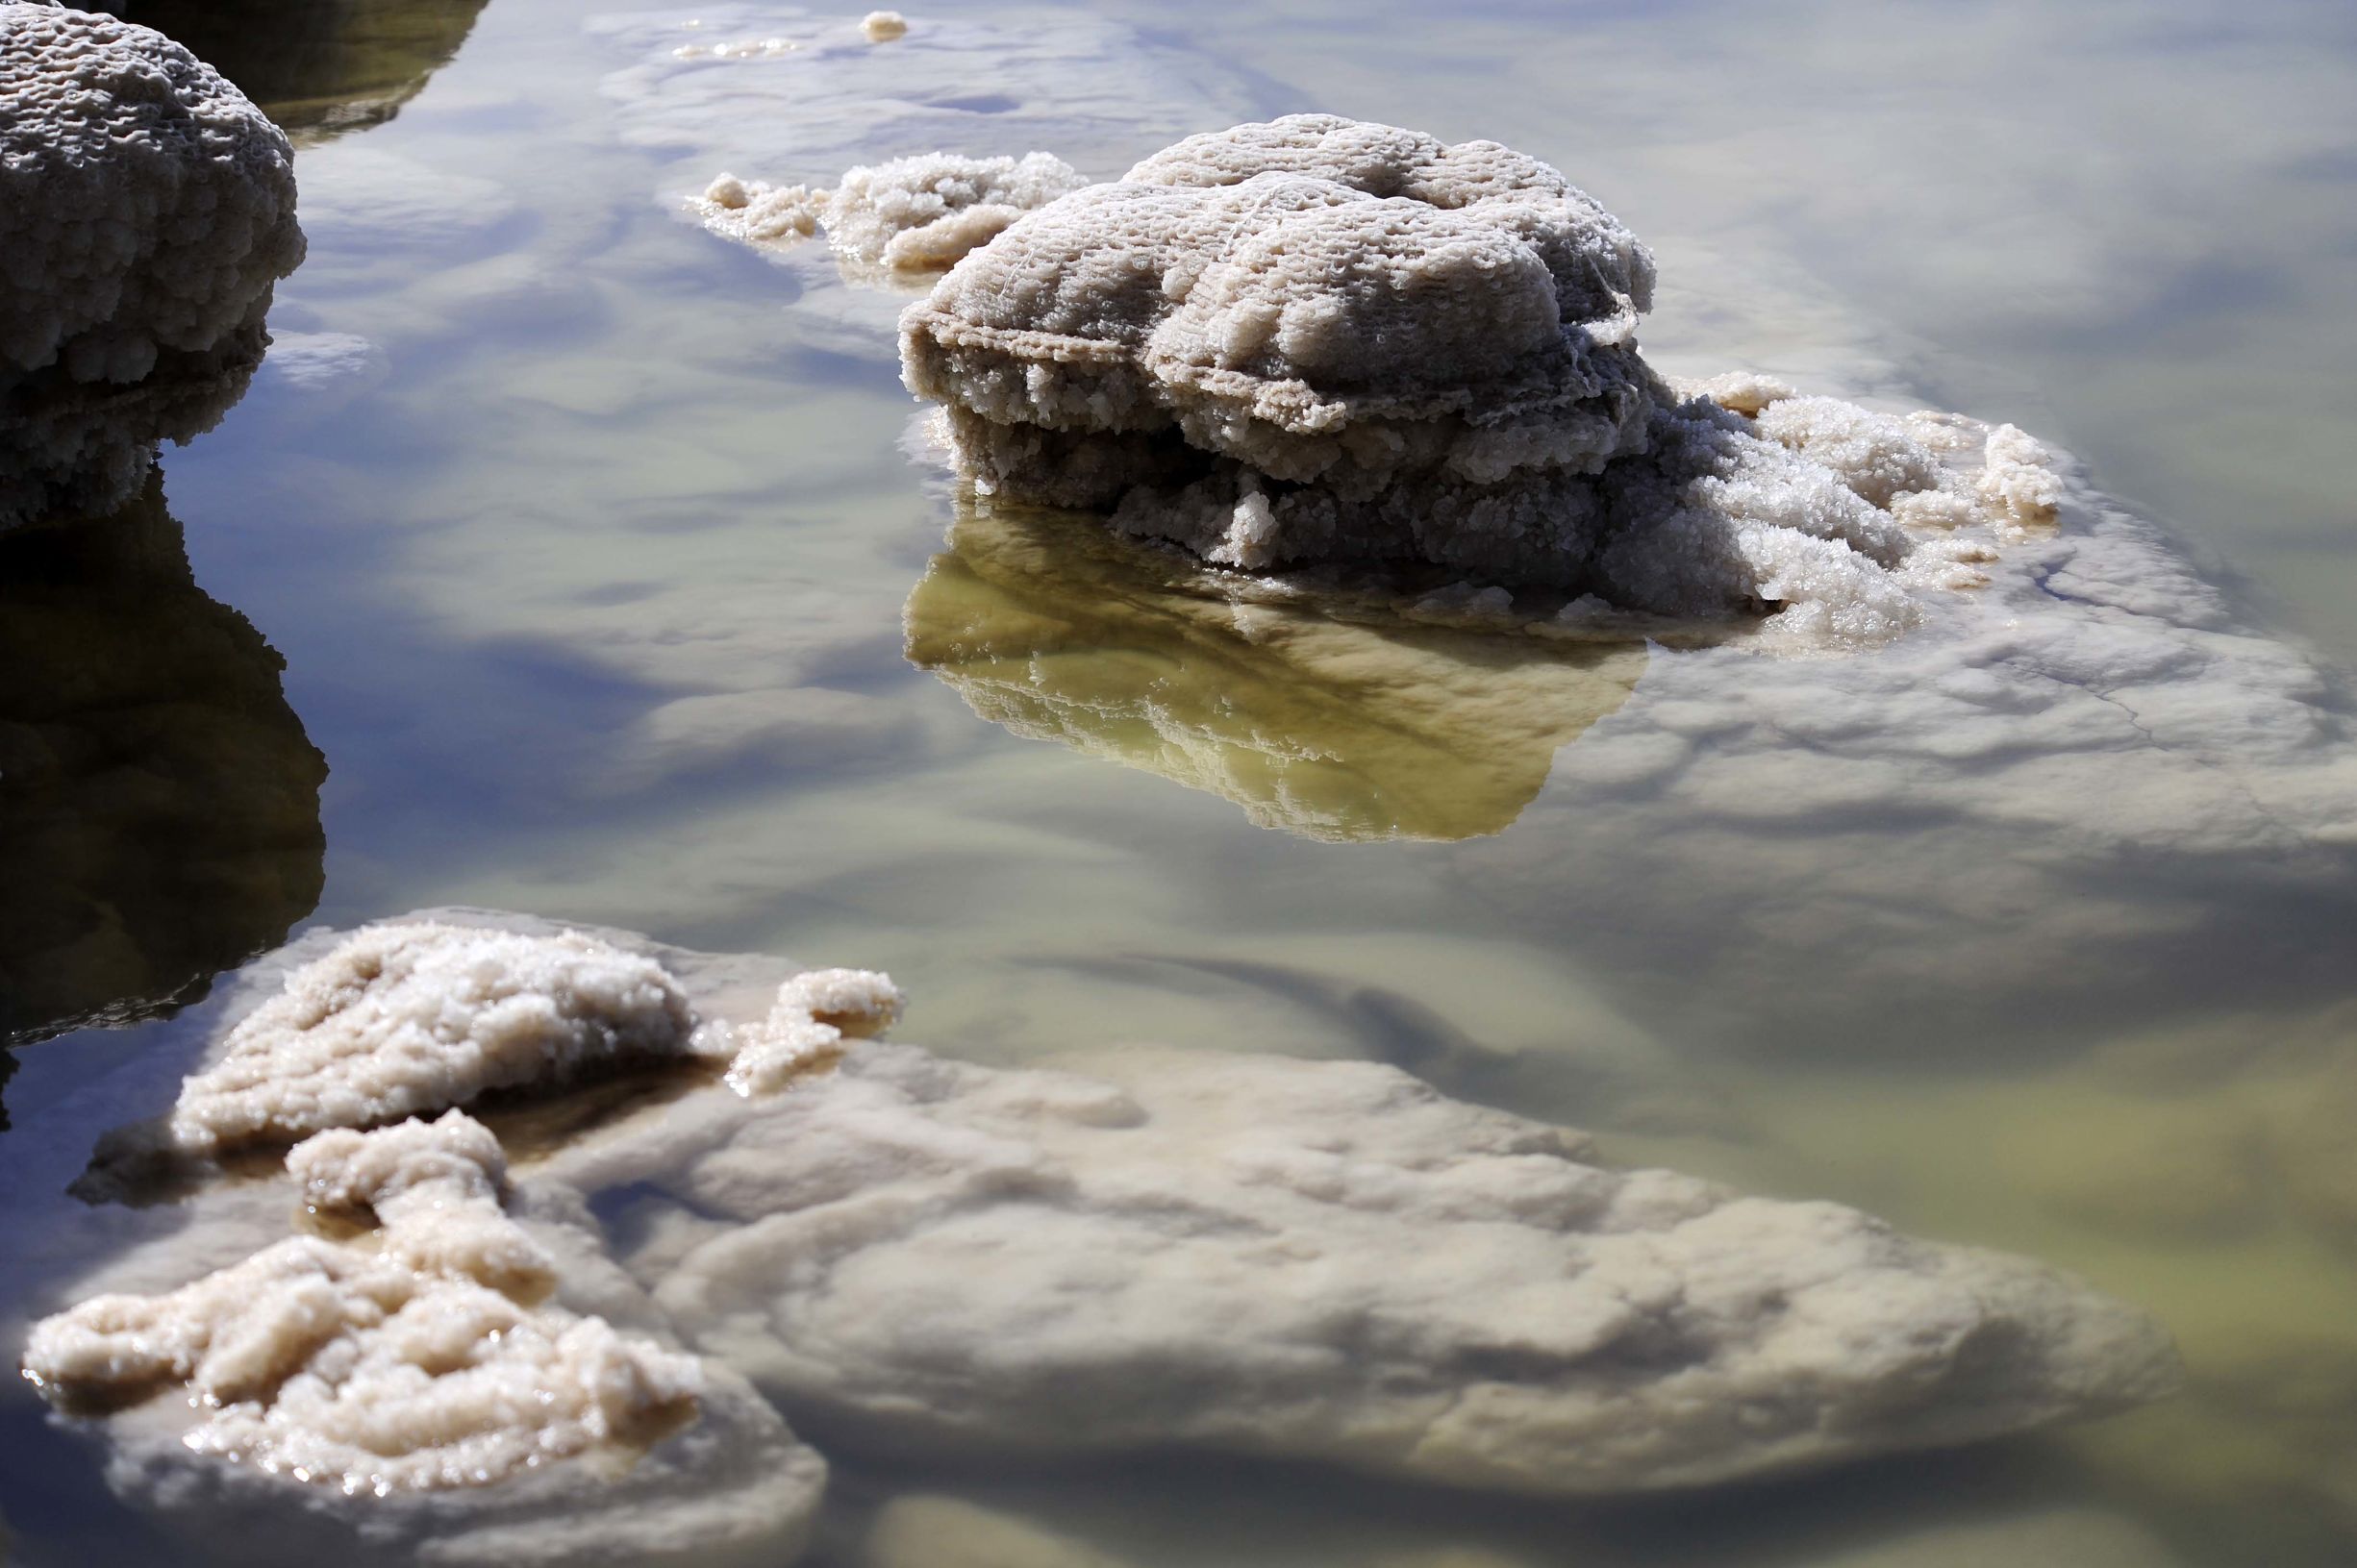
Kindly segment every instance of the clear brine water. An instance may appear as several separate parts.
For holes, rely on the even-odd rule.
[[[748,147],[793,165],[737,172],[805,180],[921,146],[871,145],[825,101],[765,128],[664,90],[648,43],[715,10],[593,25],[556,0],[348,5],[367,51],[307,44],[251,67],[299,133],[307,265],[278,290],[279,352],[221,429],[167,458],[141,536],[183,531],[195,588],[88,574],[93,647],[173,614],[213,654],[239,613],[285,658],[285,703],[325,757],[323,921],[468,902],[639,929],[682,944],[890,969],[915,997],[903,1038],[994,1062],[1128,1039],[1395,1060],[1459,1095],[1595,1129],[1615,1157],[1868,1207],[1918,1233],[2018,1250],[2074,1269],[2168,1321],[2193,1371],[2185,1397],[2099,1426],[1697,1498],[1586,1508],[1458,1495],[1226,1460],[904,1474],[847,1465],[832,1504],[846,1517],[914,1487],[1012,1507],[1145,1564],[2151,1565],[2341,1564],[2357,1552],[2357,933],[2346,883],[2265,884],[2218,855],[2174,859],[2166,821],[2100,878],[2024,906],[2000,873],[2046,861],[2068,830],[2026,810],[1956,835],[1881,801],[1849,819],[1598,813],[1551,763],[1660,701],[1660,653],[1616,646],[1505,658],[1477,638],[1392,635],[1275,609],[1251,625],[1194,613],[1173,585],[967,510],[911,455],[885,297],[846,291],[815,246],[779,265],[702,234],[670,202]],[[2357,14],[2339,5],[1645,6],[1218,4],[1185,9],[955,6],[933,13],[1043,41],[1024,97],[979,78],[903,107],[909,134],[990,122],[1061,70],[1077,107],[1046,148],[1101,176],[1180,131],[1312,107],[1507,144],[1556,162],[1653,245],[1666,287],[1643,341],[1673,371],[1760,367],[1817,389],[2011,419],[2072,451],[2100,486],[2163,521],[2249,616],[2343,669],[2357,662],[2357,540],[2343,473],[2357,311]],[[56,1305],[41,1239],[97,1132],[157,1108],[205,1014],[26,1045],[6,1086],[7,1317]],[[308,826],[247,803],[196,809],[296,860],[153,893],[151,921],[194,956],[138,954],[101,980],[164,1007],[309,898]],[[94,1459],[8,1391],[0,1506],[25,1562],[120,1561],[144,1527],[108,1503]],[[165,769],[277,782],[302,769],[266,697],[241,697],[243,751]],[[173,866],[228,852],[151,823],[138,851]],[[308,8],[237,7],[249,44]],[[1918,898],[1861,869],[1914,856]],[[14,853],[78,875],[52,834]],[[1643,835],[1704,850],[1648,859]]]

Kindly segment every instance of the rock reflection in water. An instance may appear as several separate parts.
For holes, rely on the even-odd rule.
[[[1373,603],[1307,604],[1259,583],[1110,535],[1096,518],[962,503],[945,551],[937,556],[906,605],[907,657],[954,687],[977,713],[1024,737],[1052,740],[1227,798],[1258,824],[1325,840],[1460,839],[1505,830],[1544,784],[1555,752],[1623,703],[1646,667],[1644,647],[1622,641],[1564,642],[1405,620]]]
[[[470,32],[485,0],[114,0],[102,9],[163,33],[221,71],[302,146],[390,120],[457,52]]]
[[[276,943],[314,907],[322,886],[324,845],[317,795],[327,768],[281,689],[282,659],[245,619],[197,587],[157,476],[136,502],[106,519],[60,521],[0,535],[0,1051],[83,1027],[119,1025],[168,1012],[202,996],[215,974]]]

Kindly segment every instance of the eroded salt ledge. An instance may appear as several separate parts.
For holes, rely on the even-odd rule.
[[[101,14],[7,0],[0,4],[0,529],[53,510],[106,513],[136,495],[161,439],[187,440],[212,427],[241,393],[268,341],[263,326],[274,285],[303,260],[289,145],[284,134],[219,74],[161,34]]]
[[[899,998],[883,977],[703,956],[510,916],[444,911],[345,937],[309,936],[274,966],[287,984],[227,1025],[171,1118],[220,1106],[226,1070],[274,1106],[257,1063],[304,1064],[281,1088],[345,1117],[439,1116],[315,1132],[287,1157],[293,1188],[213,1182],[189,1202],[182,1228],[114,1257],[76,1287],[93,1297],[33,1329],[25,1366],[52,1394],[119,1403],[180,1387],[109,1419],[115,1488],[209,1534],[213,1510],[287,1510],[390,1552],[435,1529],[439,1560],[487,1561],[589,1492],[596,1454],[649,1446],[591,1519],[532,1543],[591,1541],[627,1498],[642,1544],[679,1508],[715,1543],[790,1551],[815,1507],[819,1467],[733,1379],[741,1372],[787,1416],[851,1446],[1056,1455],[1190,1444],[1515,1492],[1591,1494],[1693,1485],[1975,1438],[2136,1404],[2174,1385],[2174,1354],[2150,1319],[2026,1259],[1910,1240],[1843,1207],[1751,1199],[1669,1172],[1601,1167],[1579,1133],[1448,1100],[1394,1068],[1237,1054],[1132,1049],[1059,1070],[990,1070],[838,1032],[888,1023]],[[487,1021],[512,1016],[558,1080],[588,1039],[698,1036],[758,1069],[785,1046],[794,1068],[641,1105],[507,1171],[495,1137],[456,1107],[481,1098]],[[365,1239],[268,1238],[295,1194],[316,1212],[374,1222]],[[349,1101],[313,1064],[324,1057],[371,1091]],[[254,1255],[192,1282],[190,1259]]]

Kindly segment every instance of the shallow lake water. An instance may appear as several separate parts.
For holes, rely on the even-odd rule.
[[[274,356],[220,428],[166,457],[141,538],[183,535],[193,583],[159,590],[215,660],[235,610],[284,659],[284,710],[327,760],[324,784],[246,660],[195,696],[239,711],[243,752],[173,764],[260,798],[182,809],[271,846],[266,876],[174,818],[121,831],[161,876],[130,954],[64,1001],[26,1001],[0,1143],[5,1332],[55,1306],[75,1206],[61,1196],[101,1131],[163,1104],[208,1013],[48,1035],[44,1021],[187,1005],[213,969],[299,925],[467,903],[645,931],[671,943],[889,969],[913,996],[901,1038],[993,1063],[1131,1040],[1392,1060],[1454,1094],[1592,1129],[1613,1157],[1866,1207],[1918,1234],[2013,1249],[2069,1268],[2162,1317],[2186,1354],[2188,1391],[2128,1418],[1786,1483],[1606,1507],[1507,1501],[1223,1460],[948,1473],[845,1464],[819,1561],[853,1563],[861,1510],[914,1488],[1007,1506],[1151,1568],[1203,1565],[2331,1565],[2357,1557],[2357,810],[2262,810],[2269,832],[2216,829],[2221,808],[2138,751],[2098,749],[2059,772],[1999,747],[1889,751],[1793,722],[1767,741],[1705,711],[1771,660],[1617,644],[1512,652],[1445,631],[1397,635],[1284,607],[1212,607],[1131,562],[1056,548],[1058,520],[975,512],[923,456],[890,330],[899,295],[847,286],[819,244],[766,259],[697,228],[682,200],[718,171],[802,181],[914,150],[1052,151],[1099,177],[1185,132],[1309,108],[1509,143],[1556,163],[1647,239],[1665,281],[1644,346],[1669,371],[1760,368],[1823,392],[2015,421],[2073,454],[2091,484],[2163,528],[2248,627],[2319,661],[2321,714],[2357,663],[2357,525],[2345,478],[2357,308],[2357,12],[2343,4],[1631,5],[945,6],[914,12],[905,83],[827,57],[714,61],[701,40],[795,37],[844,18],[759,6],[592,13],[553,0],[345,5],[378,57],[312,48],[258,66],[295,124],[309,261],[277,290]],[[27,1564],[168,1559],[14,1382],[0,1397],[0,1514]],[[82,565],[90,639],[135,638],[115,577]],[[211,669],[154,630],[149,661]]]

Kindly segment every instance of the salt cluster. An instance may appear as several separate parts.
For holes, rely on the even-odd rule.
[[[817,1506],[825,1467],[738,1381],[596,1317],[539,1304],[556,1284],[554,1258],[501,1207],[502,1151],[489,1130],[455,1110],[431,1125],[414,1120],[373,1132],[329,1131],[295,1147],[286,1164],[313,1211],[372,1218],[377,1233],[347,1240],[297,1235],[162,1295],[101,1294],[33,1327],[23,1356],[24,1374],[53,1401],[118,1409],[126,1473],[178,1472],[173,1506],[222,1508],[317,1552],[339,1499],[367,1498],[363,1559],[481,1562],[715,1560],[698,1553],[752,1549],[779,1561],[797,1551]],[[685,1429],[694,1436],[658,1461],[640,1457]]]
[[[211,427],[238,396],[268,341],[263,325],[274,285],[304,259],[287,137],[222,77],[162,34],[102,14],[0,0],[0,528],[55,510],[109,511],[135,494],[160,439],[188,439]]]
[[[296,1138],[328,1129],[368,1128],[473,1102],[494,1090],[557,1088],[588,1076],[699,1058],[729,1063],[728,1082],[742,1094],[772,1089],[833,1054],[846,1032],[872,1033],[899,1016],[899,994],[887,977],[864,971],[825,969],[787,981],[765,1018],[741,1025],[701,1023],[676,980],[654,960],[580,933],[531,933],[430,923],[394,922],[364,929],[288,976],[284,988],[237,1024],[213,1060],[186,1081],[168,1121],[169,1142],[184,1154],[205,1155]]]
[[[1029,212],[1087,184],[1079,172],[1047,153],[983,159],[935,153],[847,171],[834,189],[770,185],[723,173],[706,189],[698,205],[709,228],[727,236],[759,244],[806,238],[823,226],[834,253],[848,263],[893,272],[944,269]]]
[[[172,1142],[198,1154],[253,1142],[287,1141],[330,1128],[365,1128],[469,1102],[490,1090],[565,1082],[594,1068],[625,1066],[688,1054],[695,1020],[685,996],[658,965],[581,935],[529,936],[432,925],[395,924],[369,927],[288,979],[287,988],[238,1025],[217,1059],[188,1081],[170,1116]]]
[[[1671,390],[1638,356],[1633,329],[1652,301],[1653,259],[1623,226],[1549,166],[1490,141],[1450,146],[1412,132],[1324,115],[1297,115],[1186,139],[1106,184],[1051,202],[969,256],[901,319],[904,380],[944,407],[955,463],[976,488],[1016,502],[1111,510],[1116,529],[1177,541],[1213,562],[1256,570],[1332,560],[1425,564],[1501,583],[1547,586],[1662,615],[1718,616],[1749,609],[1785,609],[1788,634],[1871,640],[1914,622],[1917,591],[1968,583],[1974,542],[1918,536],[1981,520],[1971,460],[1944,461],[1897,421],[1845,405],[1744,388],[1747,412]],[[2036,517],[2036,484],[1993,490],[2024,499],[2013,521]],[[2008,465],[2038,465],[2035,448],[2014,442],[1998,455]],[[1784,400],[1797,405],[1760,429],[1753,422]]]

